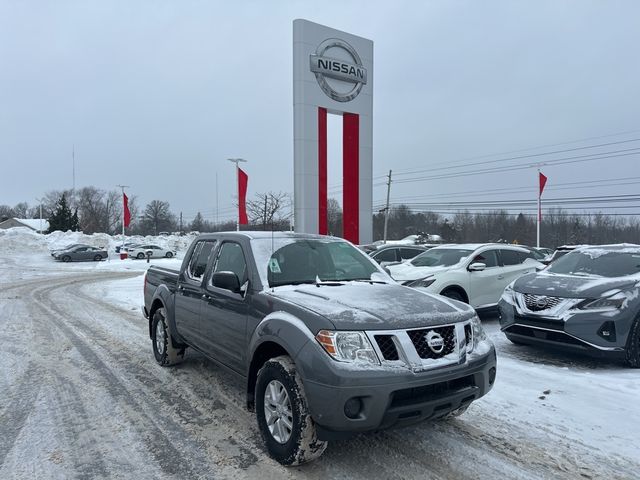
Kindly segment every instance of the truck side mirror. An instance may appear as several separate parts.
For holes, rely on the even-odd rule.
[[[240,293],[240,283],[238,277],[234,272],[228,271],[221,271],[217,272],[214,272],[212,278],[212,286],[224,289],[229,290],[235,293]]]

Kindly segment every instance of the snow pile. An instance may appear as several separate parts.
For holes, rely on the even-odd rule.
[[[89,235],[82,232],[63,231],[56,231],[49,234],[41,234],[25,227],[16,227],[0,231],[0,252],[16,253],[20,252],[31,253],[39,252],[47,253],[51,250],[61,249],[72,244],[80,243],[107,249],[110,253],[114,253],[116,246],[123,244],[122,234],[113,236],[103,233],[97,233]],[[133,242],[145,244],[154,244],[164,248],[175,250],[181,259],[196,235],[190,235],[183,236],[177,235],[163,235],[161,236],[124,236],[124,242]]]

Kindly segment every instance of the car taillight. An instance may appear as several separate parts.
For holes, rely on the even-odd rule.
[[[146,292],[147,284],[147,272],[145,272],[144,277],[143,296]]]

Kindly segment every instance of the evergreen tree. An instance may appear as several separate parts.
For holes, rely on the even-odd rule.
[[[67,202],[65,194],[63,194],[56,204],[56,208],[49,218],[49,233],[58,230],[62,231],[73,230],[78,230],[78,221],[77,210],[73,214]]]

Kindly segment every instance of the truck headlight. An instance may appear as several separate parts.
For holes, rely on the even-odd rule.
[[[471,319],[471,325],[473,336],[473,343],[474,349],[478,344],[479,342],[487,339],[486,334],[481,324],[481,322],[478,316],[474,315]]]
[[[356,331],[338,331],[320,330],[315,338],[329,355],[337,361],[352,363],[366,363],[380,365],[379,360],[369,340],[364,332]]]

